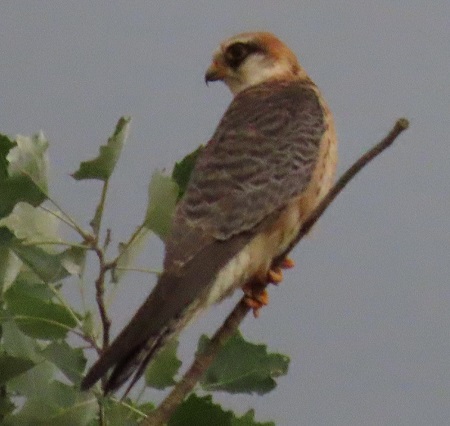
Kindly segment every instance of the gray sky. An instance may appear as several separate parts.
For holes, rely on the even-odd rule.
[[[270,348],[291,355],[290,372],[267,397],[219,395],[223,405],[243,411],[254,406],[258,420],[273,419],[280,425],[447,425],[450,417],[450,206],[449,135],[450,113],[450,2],[446,0],[301,2],[295,1],[153,1],[114,2],[6,1],[0,4],[0,131],[11,135],[32,133],[42,129],[50,140],[53,197],[81,221],[93,212],[100,188],[97,183],[77,183],[69,177],[81,161],[95,156],[121,115],[130,114],[133,118],[130,138],[111,184],[105,225],[114,228],[116,241],[127,236],[141,220],[146,201],[148,179],[154,169],[171,168],[174,162],[209,138],[232,96],[220,83],[205,87],[203,77],[213,50],[221,40],[238,32],[260,28],[274,32],[297,53],[300,61],[323,91],[335,115],[340,141],[340,172],[384,135],[398,117],[407,116],[412,126],[386,154],[366,168],[330,208],[313,234],[294,251],[296,265],[279,288],[270,288],[271,302],[258,319],[246,318],[242,331],[250,340],[267,342]],[[119,292],[114,311],[115,331],[119,330],[148,291],[150,279],[137,274],[125,282],[126,291]],[[187,331],[181,353],[187,359],[200,332],[212,332],[232,306],[233,300],[215,309]],[[139,263],[147,267],[160,267],[162,245],[155,240]]]

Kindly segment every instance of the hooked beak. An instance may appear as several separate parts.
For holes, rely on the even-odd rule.
[[[219,80],[223,80],[226,76],[226,68],[221,64],[216,61],[214,61],[211,65],[207,70],[205,74],[205,83],[208,85],[209,82],[217,81]]]

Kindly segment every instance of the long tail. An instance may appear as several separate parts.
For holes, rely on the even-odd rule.
[[[81,384],[81,390],[87,390],[103,377],[113,368],[104,386],[105,393],[113,392],[129,379],[134,374],[133,384],[142,374],[146,364],[164,344],[173,332],[168,329],[167,324],[161,324],[162,317],[161,300],[161,291],[157,291],[158,287],[166,284],[167,277],[162,276],[156,287],[128,324],[94,364],[84,378]]]
[[[164,332],[155,337],[148,340],[147,343],[140,348],[137,348],[135,352],[130,353],[128,357],[124,359],[115,366],[113,371],[104,385],[104,393],[107,394],[112,392],[117,389],[132,376],[133,376],[122,398],[125,398],[131,389],[143,374],[147,365],[150,361],[165,344],[176,332],[173,330],[168,329]]]
[[[81,384],[81,390],[87,390],[103,377],[107,376],[110,370],[113,369],[104,386],[105,393],[113,392],[130,378],[134,374],[128,391],[141,376],[148,363],[162,346],[175,334],[179,332],[197,312],[204,308],[205,300],[217,274],[227,263],[248,241],[248,236],[244,235],[234,238],[232,242],[215,241],[202,249],[183,269],[181,274],[176,275],[166,272],[162,274],[156,286],[128,324],[94,364],[88,372]],[[204,262],[207,257],[209,262]]]

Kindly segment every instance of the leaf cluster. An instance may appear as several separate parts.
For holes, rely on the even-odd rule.
[[[125,281],[128,270],[145,270],[135,265],[136,258],[153,234],[164,240],[170,229],[171,218],[176,204],[183,194],[200,148],[176,163],[171,176],[156,171],[149,182],[147,207],[134,233],[125,241],[117,242],[117,255],[109,255],[109,249],[113,242],[114,232],[102,228],[109,182],[127,139],[130,117],[122,117],[105,145],[101,146],[98,157],[81,163],[79,169],[70,176],[77,180],[97,180],[102,182],[102,189],[91,217],[84,217],[80,224],[49,195],[47,141],[42,133],[31,137],[18,136],[14,139],[0,134],[0,423],[7,425],[136,425],[154,408],[155,392],[142,392],[147,389],[164,390],[176,383],[182,362],[177,357],[178,342],[174,339],[147,368],[141,392],[123,401],[113,397],[104,398],[98,388],[88,392],[80,392],[79,385],[87,367],[89,350],[99,354],[109,342],[110,313],[105,301],[114,294],[115,287]],[[195,392],[181,404],[171,420],[169,425],[270,425],[274,423],[257,423],[251,409],[241,417],[213,402],[211,393],[217,392],[266,394],[276,386],[276,378],[287,373],[289,359],[284,355],[268,352],[266,346],[250,343],[238,332],[226,345],[213,364],[204,375]],[[79,305],[67,300],[64,289],[68,286],[77,286],[80,296]],[[97,263],[99,272],[94,281],[87,278],[86,258]],[[85,302],[86,286],[94,286],[96,300]],[[62,237],[61,227],[69,227],[75,236],[72,241]],[[202,351],[209,338],[202,336],[197,349]]]

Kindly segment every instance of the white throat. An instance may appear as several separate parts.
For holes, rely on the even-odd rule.
[[[265,81],[284,76],[288,74],[292,73],[289,63],[282,61],[278,61],[274,62],[263,55],[251,55],[235,72],[225,77],[224,81],[234,95],[235,95],[249,87],[259,84]]]

